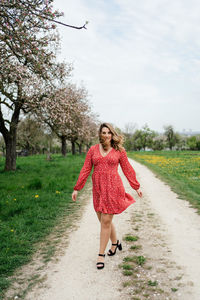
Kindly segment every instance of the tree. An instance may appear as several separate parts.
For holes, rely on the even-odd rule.
[[[17,128],[19,121],[20,114],[22,111],[26,112],[30,110],[29,104],[37,99],[39,105],[43,98],[42,92],[39,94],[42,90],[44,83],[50,81],[54,78],[58,77],[58,70],[60,76],[64,75],[64,68],[62,64],[57,64],[55,60],[59,39],[57,34],[53,33],[55,26],[45,19],[46,18],[53,20],[61,15],[58,11],[53,11],[52,5],[53,0],[46,1],[40,0],[5,0],[1,2],[0,11],[0,131],[3,135],[6,146],[6,157],[5,170],[16,170],[16,142]],[[7,112],[9,117],[5,117]],[[37,89],[39,90],[36,94]]]
[[[125,124],[125,128],[123,134],[124,138],[125,136],[124,146],[127,151],[129,151],[134,150],[134,146],[133,143],[134,145],[133,137],[134,133],[136,130],[137,125],[133,123],[130,122]]]
[[[22,149],[27,151],[28,154],[34,154],[38,152],[42,152],[46,147],[46,139],[45,128],[36,120],[28,116],[28,117],[21,121],[18,127],[17,136],[17,144],[18,148]]]
[[[174,132],[174,129],[172,125],[167,125],[169,126],[164,126],[165,132],[164,130],[164,135],[165,135],[167,140],[167,144],[171,151],[174,146],[175,146],[179,139],[178,135]]]
[[[175,149],[178,150],[185,150],[187,147],[186,142],[186,138],[178,133],[176,131],[175,136],[175,141],[176,141],[175,145]]]
[[[82,121],[82,128],[81,132],[78,132],[78,139],[76,142],[79,148],[79,154],[83,153],[82,152],[82,146],[85,144],[87,147],[88,150],[92,143],[92,142],[97,140],[98,136],[97,135],[98,130],[97,128],[99,127],[96,120],[97,118],[98,117],[94,114],[89,114],[91,115],[85,115],[84,119]]]
[[[140,151],[142,148],[142,131],[138,129],[137,129],[133,135],[132,140],[132,142],[133,150],[137,151],[138,150]]]
[[[149,128],[147,124],[145,124],[142,128],[142,139],[141,143],[142,141],[142,146],[145,152],[146,148],[147,147],[151,148],[152,147],[153,139],[156,135],[156,133],[152,130]]]
[[[200,137],[196,136],[192,136],[188,138],[187,139],[187,144],[190,150],[200,150]]]
[[[151,146],[154,151],[159,150],[163,150],[165,146],[164,141],[164,139],[160,136],[156,136],[153,140],[153,142]]]
[[[66,142],[67,140],[71,141],[72,147],[72,153],[75,154],[75,144],[81,137],[85,135],[85,131],[84,123],[86,119],[90,113],[90,107],[87,98],[87,90],[83,87],[79,88],[73,84],[69,83],[64,85],[61,88],[53,89],[49,94],[45,96],[44,101],[42,106],[35,106],[34,110],[35,114],[39,119],[41,121],[48,125],[51,129],[58,136],[61,141],[62,146],[61,151],[64,157],[67,151],[66,146]]]
[[[144,152],[146,149],[146,147],[151,147],[153,142],[153,138],[156,136],[155,132],[150,129],[146,123],[142,128],[141,130],[136,130],[133,136],[133,144],[134,150],[141,150],[143,148]]]

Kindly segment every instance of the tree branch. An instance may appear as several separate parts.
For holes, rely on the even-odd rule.
[[[4,104],[6,106],[10,109],[13,110],[13,105],[14,104],[10,105],[4,100],[5,101],[0,101],[0,104]]]
[[[47,20],[58,24],[61,25],[75,29],[79,29],[77,30],[83,29],[87,29],[86,26],[88,23],[88,21],[86,21],[84,25],[79,27],[77,26],[75,26],[67,24],[64,23],[56,20],[52,20],[52,19],[40,14],[34,13],[36,12],[31,11],[32,14],[36,16],[40,17]],[[28,11],[29,11],[28,7],[27,10]]]
[[[33,14],[47,20],[58,24],[61,25],[75,29],[79,29],[78,30],[85,28],[83,29],[87,29],[86,26],[88,24],[87,20],[83,26],[80,26],[80,27],[67,24],[64,23],[56,20],[53,20],[47,17],[43,16],[40,15],[32,12],[32,14]]]
[[[1,93],[13,102],[14,102],[14,99],[11,93],[6,92],[4,88],[3,84],[1,81],[0,86]]]
[[[41,17],[50,21],[61,25],[75,29],[79,29],[77,30],[83,29],[87,29],[86,26],[88,24],[87,20],[83,26],[80,26],[80,27],[67,24],[64,23],[56,20],[52,20],[46,17],[43,16]]]
[[[4,119],[4,122],[9,124],[10,126],[11,122],[7,119]]]

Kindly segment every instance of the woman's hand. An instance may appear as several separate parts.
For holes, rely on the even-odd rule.
[[[140,198],[143,196],[141,195],[143,195],[141,190],[139,189],[135,191],[137,192],[137,193]]]
[[[78,191],[74,190],[72,194],[72,200],[75,201],[77,200]]]

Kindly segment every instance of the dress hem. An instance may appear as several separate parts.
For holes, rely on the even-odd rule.
[[[100,212],[106,214],[111,214],[115,215],[116,214],[120,214],[127,209],[130,205],[135,203],[137,201],[134,199],[127,205],[129,206],[127,206],[118,212],[106,212],[98,210],[95,210],[95,212]]]

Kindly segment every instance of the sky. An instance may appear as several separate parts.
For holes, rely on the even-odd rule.
[[[77,30],[58,25],[61,41],[61,48],[58,58],[74,64],[73,77],[74,82],[85,86],[89,93],[89,98],[93,111],[99,115],[99,120],[103,122],[109,122],[122,129],[131,124],[140,129],[146,124],[153,130],[160,132],[164,131],[163,126],[172,125],[176,131],[183,132],[200,131],[200,20],[199,16],[200,6],[200,0],[98,0],[94,1],[90,0],[54,0],[54,7],[64,12],[64,16],[59,20],[69,24],[80,26],[89,21],[87,29]]]

